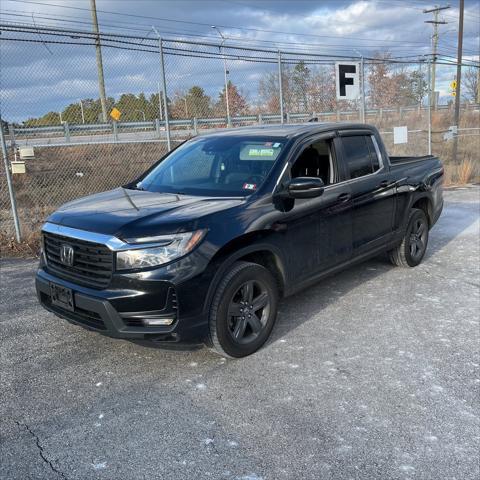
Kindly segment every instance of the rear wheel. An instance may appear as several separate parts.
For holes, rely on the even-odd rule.
[[[262,346],[268,338],[270,334],[276,319],[278,299],[278,288],[274,277],[267,269],[260,265],[241,261],[233,264],[217,287],[210,311],[209,325],[210,329],[210,340],[215,351],[221,355],[231,357],[242,357],[252,354]]]
[[[395,265],[405,267],[414,267],[420,264],[425,254],[428,243],[429,229],[428,220],[423,210],[419,209],[412,209],[410,215],[405,235],[400,245],[389,252],[390,261]]]

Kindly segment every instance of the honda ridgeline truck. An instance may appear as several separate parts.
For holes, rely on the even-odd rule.
[[[299,125],[271,125],[228,130],[187,140],[128,185],[67,203],[49,217],[42,230],[43,247],[36,282],[39,301],[48,310],[74,324],[113,337],[151,344],[206,344],[224,356],[243,357],[256,351],[265,343],[275,323],[279,299],[300,290],[337,271],[386,251],[394,265],[416,267],[425,255],[430,230],[442,212],[443,167],[435,156],[409,157],[389,157],[377,129],[363,124],[310,123]]]

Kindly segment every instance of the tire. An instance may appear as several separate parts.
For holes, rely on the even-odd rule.
[[[241,261],[234,263],[228,270],[216,289],[210,309],[209,324],[211,346],[215,352],[225,357],[238,358],[252,354],[264,344],[270,335],[276,319],[279,294],[277,283],[273,275],[263,266],[253,263]]]
[[[389,252],[389,256],[390,260],[394,265],[402,267],[414,267],[420,264],[425,254],[428,243],[429,231],[429,227],[428,220],[423,210],[419,209],[412,209],[410,213],[405,234],[400,244],[394,249]]]

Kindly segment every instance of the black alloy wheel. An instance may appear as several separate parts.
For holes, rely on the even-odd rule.
[[[423,256],[425,252],[428,236],[428,226],[424,217],[420,216],[413,221],[412,225],[409,242],[410,248],[410,255],[414,261],[419,261]]]
[[[414,267],[421,263],[427,249],[429,234],[429,225],[427,217],[424,211],[420,209],[412,209],[410,213],[406,231],[401,243],[394,249],[389,252],[390,261],[395,265],[405,267]]]
[[[268,269],[258,264],[242,261],[237,261],[227,269],[215,292],[210,309],[209,324],[210,337],[209,345],[218,353],[227,357],[242,357],[252,354],[262,346],[268,338],[274,325],[276,318],[279,293],[276,279]]]
[[[228,328],[234,341],[241,344],[249,343],[256,338],[266,326],[270,310],[270,300],[268,291],[264,284],[258,280],[249,280],[238,289],[231,298],[228,309]]]

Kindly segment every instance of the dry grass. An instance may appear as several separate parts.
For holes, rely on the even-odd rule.
[[[40,233],[39,230],[35,232],[30,232],[26,235],[23,235],[22,241],[18,244],[14,236],[5,232],[0,232],[0,258],[9,257],[38,258],[40,249]]]
[[[469,159],[464,159],[460,165],[458,169],[458,180],[460,184],[468,184],[472,180],[475,166],[473,162]]]
[[[459,186],[474,183],[478,183],[480,178],[480,166],[478,162],[475,162],[469,159],[464,159],[459,165],[453,164],[444,164],[444,186],[448,187],[453,186]]]

